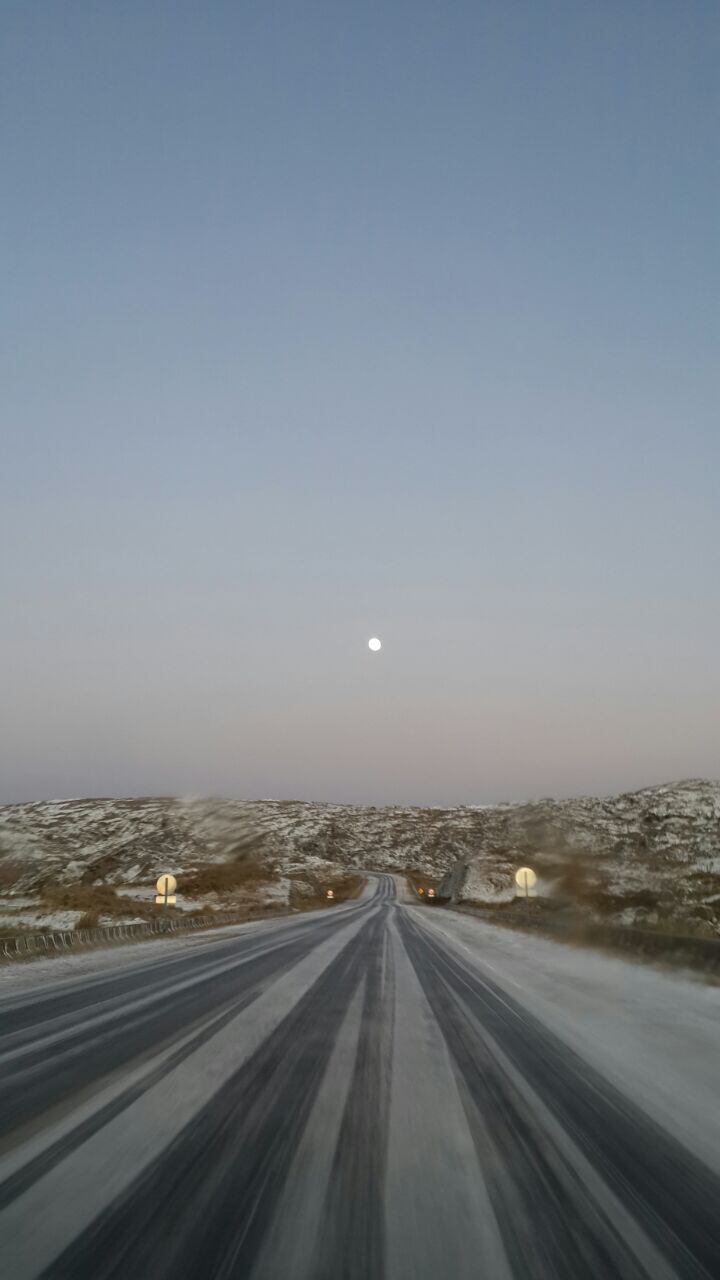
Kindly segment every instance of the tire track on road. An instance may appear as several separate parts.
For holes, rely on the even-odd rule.
[[[230,1277],[242,1256],[242,1273],[248,1274],[269,1227],[296,1148],[306,1124],[350,999],[366,972],[370,954],[376,945],[380,920],[376,914],[346,946],[249,1059],[190,1122],[162,1156],[43,1274],[51,1280],[118,1280],[129,1275],[182,1276],[192,1280]],[[192,1217],[178,1218],[177,1205],[192,1205]]]
[[[489,1135],[494,1155],[484,1162],[490,1170],[489,1185],[509,1254],[517,1275],[565,1277],[570,1280],[586,1272],[594,1277],[646,1276],[585,1193],[561,1154],[538,1126],[525,1101],[515,1093],[465,1012],[491,1036],[626,1207],[683,1280],[716,1280],[720,1262],[720,1229],[716,1210],[720,1199],[720,1179],[505,992],[468,968],[403,912],[400,931],[460,1073],[469,1102],[468,1117],[480,1148]]]
[[[365,988],[356,1061],[338,1137],[328,1193],[323,1211],[324,1224],[312,1273],[319,1280],[336,1280],[338,1256],[344,1257],[343,1280],[364,1280],[368,1275],[380,1280],[384,1277],[385,1240],[384,1223],[384,1190],[388,1135],[393,1031],[394,970],[388,930],[389,908],[385,905],[368,940]]]

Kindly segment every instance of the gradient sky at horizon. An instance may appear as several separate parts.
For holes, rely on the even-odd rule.
[[[2,286],[1,657],[0,801],[86,795],[218,793],[376,803],[452,804],[624,790],[681,776],[720,776],[720,541],[718,391],[720,13],[715,3],[488,0],[273,3],[8,3],[0,16]],[[371,656],[366,640],[377,633],[384,650]]]

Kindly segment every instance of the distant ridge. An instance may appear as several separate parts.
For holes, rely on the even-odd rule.
[[[338,868],[418,870],[442,883],[444,893],[456,899],[497,904],[514,897],[513,874],[518,865],[529,861],[539,873],[539,893],[571,895],[600,917],[624,922],[677,920],[709,934],[720,933],[720,782],[690,778],[611,796],[449,808],[365,807],[297,801],[246,801],[167,798],[75,799],[0,806],[0,890],[5,900],[40,897],[53,885],[147,886],[163,870],[193,871],[208,864],[249,858],[274,870],[274,897],[290,896],[293,885]]]

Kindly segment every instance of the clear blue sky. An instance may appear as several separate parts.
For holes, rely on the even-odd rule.
[[[626,789],[679,776],[720,774],[719,243],[720,10],[714,0],[565,0],[194,3],[5,1],[0,18],[2,221],[1,667],[0,800],[66,795],[200,792],[435,804]],[[376,657],[365,646],[374,633],[385,643]]]

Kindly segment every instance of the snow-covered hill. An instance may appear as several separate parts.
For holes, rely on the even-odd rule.
[[[38,912],[88,910],[92,890],[102,911],[100,891],[114,890],[140,910],[146,910],[150,887],[162,871],[186,877],[185,905],[207,908],[252,881],[254,895],[286,902],[352,869],[415,870],[442,884],[442,892],[457,899],[499,904],[514,897],[513,874],[518,865],[530,864],[538,871],[541,896],[576,900],[595,914],[623,921],[676,919],[690,926],[720,931],[720,783],[695,781],[666,785],[606,799],[543,800],[517,805],[454,808],[364,808],[307,802],[199,800],[164,798],[71,800],[0,806],[0,923],[7,926],[7,915],[37,918]]]

